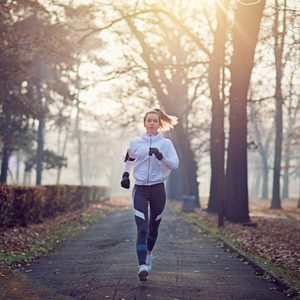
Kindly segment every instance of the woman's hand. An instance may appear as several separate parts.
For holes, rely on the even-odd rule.
[[[128,189],[130,188],[130,183],[129,174],[128,172],[124,172],[122,176],[121,185],[123,188]]]
[[[149,150],[149,156],[152,156],[153,153],[159,161],[160,160],[163,158],[163,154],[159,152],[160,151],[156,148],[154,148],[150,147]]]

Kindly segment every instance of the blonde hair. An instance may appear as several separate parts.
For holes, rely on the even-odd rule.
[[[177,123],[178,125],[178,119],[176,116],[172,116],[167,114],[163,110],[159,108],[155,108],[145,113],[144,120],[144,124],[145,122],[148,114],[149,114],[153,113],[158,115],[159,119],[159,125],[160,125],[159,129],[162,130],[166,131],[172,129]]]

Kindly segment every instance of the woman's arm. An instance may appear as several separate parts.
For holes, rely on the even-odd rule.
[[[163,163],[171,170],[176,170],[178,167],[179,163],[179,159],[177,153],[173,144],[171,140],[169,140],[168,145],[168,147],[166,153],[163,152],[163,157],[161,161]]]

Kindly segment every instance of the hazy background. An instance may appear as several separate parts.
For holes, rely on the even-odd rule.
[[[147,110],[161,105],[149,77],[148,67],[143,58],[145,50],[122,17],[143,10],[164,9],[173,13],[186,26],[201,39],[208,50],[212,50],[216,22],[215,0],[191,1],[44,1],[40,0],[38,5],[30,6],[28,0],[15,5],[8,1],[4,1],[9,8],[6,12],[15,23],[10,23],[17,36],[22,33],[22,43],[27,43],[25,51],[19,40],[12,43],[20,53],[41,53],[42,46],[48,47],[45,36],[53,34],[51,25],[58,24],[54,31],[64,30],[58,44],[39,56],[35,54],[26,61],[27,66],[36,71],[38,60],[42,61],[39,68],[42,90],[50,92],[42,100],[49,114],[45,117],[44,147],[67,158],[67,166],[62,168],[59,183],[64,184],[107,185],[112,187],[112,194],[131,194],[120,187],[120,181],[123,170],[123,161],[127,146],[131,138],[143,133],[143,115]],[[153,59],[166,78],[173,78],[173,82],[187,76],[183,81],[187,96],[184,100],[174,88],[173,106],[181,107],[184,103],[186,115],[180,115],[181,120],[190,131],[190,139],[197,163],[197,169],[200,197],[208,197],[211,171],[210,166],[209,140],[211,116],[211,103],[208,82],[208,56],[198,49],[193,39],[173,24],[163,15],[156,15],[152,12],[136,15],[135,24],[147,42],[147,47],[158,55]],[[264,11],[248,95],[248,185],[250,198],[261,197],[262,181],[262,159],[260,150],[267,151],[269,173],[267,190],[271,193],[275,135],[275,100],[274,37],[272,29],[274,25],[274,1],[267,0]],[[282,89],[284,98],[283,115],[283,131],[282,174],[286,168],[289,174],[289,198],[299,197],[300,160],[299,149],[300,116],[299,29],[299,1],[278,1],[280,9],[279,20],[283,19],[283,10],[287,11],[283,54],[285,63],[283,72]],[[22,147],[16,148],[11,152],[7,182],[14,184],[35,184],[35,167],[25,174],[24,169],[28,153]],[[225,106],[225,137],[228,142],[228,105],[230,72],[228,68],[232,51],[231,29],[234,21],[233,11],[238,2],[232,1],[228,9],[228,39],[226,43],[224,80]],[[56,51],[61,53],[56,70],[62,70],[59,76],[63,77],[61,90],[48,91],[58,75],[51,69],[44,66],[48,64],[43,58]],[[57,184],[57,168],[47,169],[43,168],[42,184]],[[28,75],[14,81],[22,95],[28,94],[31,80]],[[38,22],[43,22],[46,30],[36,39]],[[38,124],[34,117],[29,117],[29,125],[36,130]],[[37,142],[32,140],[32,149],[37,149]],[[283,158],[289,154],[288,166]],[[181,74],[177,76],[172,73],[175,69]],[[81,156],[81,171],[78,163]],[[78,139],[80,134],[80,155]],[[29,20],[33,15],[35,19]],[[63,53],[62,48],[68,53]]]

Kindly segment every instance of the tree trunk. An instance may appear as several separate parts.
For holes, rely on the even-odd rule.
[[[262,129],[259,128],[259,124],[257,116],[257,112],[253,111],[253,106],[250,106],[251,110],[251,118],[253,119],[255,132],[255,137],[257,141],[258,145],[258,150],[260,155],[262,168],[262,188],[260,196],[261,199],[268,199],[269,197],[269,165],[268,161],[270,144],[271,144],[271,138],[273,134],[273,124],[269,131],[267,135],[265,133],[266,130]],[[267,138],[264,140],[262,136],[262,132],[263,132],[263,136]]]
[[[20,150],[18,150],[16,154],[16,184],[20,184]]]
[[[42,181],[43,160],[44,148],[44,133],[45,127],[44,112],[44,108],[41,90],[41,69],[40,63],[38,60],[36,67],[36,83],[35,81],[36,87],[36,94],[37,100],[41,108],[41,114],[38,119],[38,129],[37,142],[36,163],[36,185],[41,185]]]
[[[254,56],[263,10],[266,2],[261,0],[258,4],[250,6],[244,5],[238,1],[235,17],[235,21],[233,31],[233,53],[231,65],[231,82],[229,102],[229,122],[230,126],[229,135],[227,165],[225,183],[225,212],[226,216],[229,221],[241,223],[249,221],[247,170],[247,94],[252,70],[254,62]]]
[[[180,158],[181,182],[182,189],[181,194],[184,195],[192,195],[196,197],[196,207],[200,207],[199,193],[198,190],[197,173],[196,175],[197,168],[193,153],[191,149],[190,142],[183,126],[179,123],[174,129],[177,136],[177,140],[179,153],[178,154]]]
[[[214,38],[214,48],[210,59],[209,70],[209,85],[212,104],[212,117],[210,133],[210,149],[211,171],[210,191],[207,211],[213,213],[217,213],[219,208],[223,207],[224,194],[223,190],[224,184],[224,153],[225,149],[224,142],[224,100],[221,96],[220,85],[220,79],[224,80],[223,76],[221,79],[221,74],[224,67],[224,59],[226,32],[228,1],[225,1],[221,4],[216,2],[216,10],[217,26]]]
[[[299,195],[297,208],[299,208],[300,210],[300,171],[299,173]]]
[[[268,190],[269,175],[269,171],[268,164],[267,166],[264,162],[263,167],[263,174],[262,191],[261,198],[264,199],[268,199],[269,195]]]
[[[272,197],[271,208],[274,209],[281,209],[280,188],[281,159],[282,147],[282,100],[283,100],[281,95],[277,94],[276,101],[276,115],[275,117],[276,121],[275,146],[274,168],[273,179],[273,188]],[[276,92],[281,94],[279,91]]]
[[[224,156],[225,152],[225,140],[224,125],[221,127],[224,129],[220,129],[219,135],[220,135],[219,139],[220,141],[218,165],[219,165],[219,170],[218,175],[219,173],[218,186],[218,226],[221,227],[224,225],[224,211],[225,205],[224,201],[225,179],[225,172],[224,174],[225,169],[224,168],[225,160]],[[222,124],[224,121],[224,114],[222,118]],[[223,107],[223,111],[224,113],[224,109]]]
[[[8,147],[5,142],[2,149],[2,155],[1,170],[0,183],[7,183],[7,179],[8,169],[10,154],[9,147]]]
[[[197,178],[197,170],[198,168],[197,163],[194,156],[194,152],[190,149],[191,145],[188,150],[189,150],[189,154],[190,153],[188,157],[189,163],[189,195],[194,195],[196,198],[196,207],[201,208],[199,191],[198,185],[199,185]]]
[[[168,180],[167,185],[168,196],[169,198],[181,201],[183,195],[192,195],[196,197],[196,207],[200,207],[200,199],[198,185],[197,176],[197,172],[198,166],[193,153],[190,148],[189,141],[185,136],[181,137],[182,132],[179,132],[182,130],[175,129],[177,136],[176,140],[174,141],[177,147],[180,160],[179,168],[171,173]],[[177,143],[181,139],[181,144]],[[185,149],[182,150],[183,146],[188,146],[183,148]]]
[[[83,185],[83,172],[82,153],[82,145],[80,127],[80,109],[79,105],[80,103],[78,99],[77,100],[77,105],[76,103],[77,110],[76,114],[75,127],[75,135],[77,139],[77,143],[78,149],[77,147],[78,153],[78,163],[79,179],[80,185]],[[79,94],[78,97],[79,99]]]
[[[69,134],[69,129],[67,128],[66,136],[64,141],[63,148],[61,154],[61,156],[64,156],[66,152],[66,150]],[[59,184],[60,180],[61,172],[62,168],[60,165],[58,168],[57,175],[57,179],[56,184]]]
[[[298,114],[296,112],[299,106],[300,100],[295,109],[295,114],[293,117],[291,111],[291,106],[287,109],[289,109],[288,116],[288,126],[287,130],[285,147],[284,164],[283,186],[282,191],[282,198],[284,199],[288,199],[289,197],[289,188],[290,168],[291,152],[292,144],[291,146],[292,140],[292,135],[294,130],[294,126],[296,122],[296,117],[294,117]]]
[[[290,166],[289,168],[290,160],[290,149],[286,149],[286,151],[284,161],[284,168],[283,181],[282,194],[282,198],[284,199],[288,199],[289,197],[289,172]],[[287,148],[290,148],[288,144]],[[289,144],[289,141],[288,142]]]
[[[3,107],[2,107],[5,120],[3,139],[2,158],[1,164],[1,168],[0,183],[7,183],[7,176],[8,172],[9,160],[11,153],[11,145],[10,147],[11,141],[10,127],[11,125],[11,115],[9,102],[8,100],[4,99],[3,103]]]
[[[181,167],[179,164],[179,168],[171,173],[167,181],[167,197],[170,199],[172,199],[180,201],[182,200],[182,188]]]
[[[29,169],[27,164],[26,163],[25,161],[24,173],[23,180],[23,185],[30,185],[31,183],[31,169]]]
[[[281,209],[280,186],[281,165],[282,153],[283,112],[282,111],[283,102],[282,89],[281,83],[282,83],[283,68],[284,66],[282,60],[283,57],[284,41],[286,30],[286,22],[285,18],[286,10],[283,10],[284,17],[282,27],[283,27],[282,32],[279,32],[279,28],[281,27],[279,23],[279,9],[278,0],[275,0],[275,9],[274,32],[274,47],[276,79],[275,102],[276,100],[275,121],[275,151],[274,164],[273,183],[273,187],[271,207],[273,209]],[[284,3],[284,8],[286,8],[286,0]]]
[[[258,166],[255,166],[255,171],[253,173],[253,177],[251,189],[250,193],[250,197],[254,199],[258,199],[259,197],[258,190],[259,192],[261,181],[262,173]]]
[[[38,141],[37,149],[36,164],[36,185],[41,185],[42,183],[42,173],[43,167],[42,162],[43,164],[44,143],[44,131],[45,125],[43,117],[39,119],[38,132],[38,137],[37,135]]]

